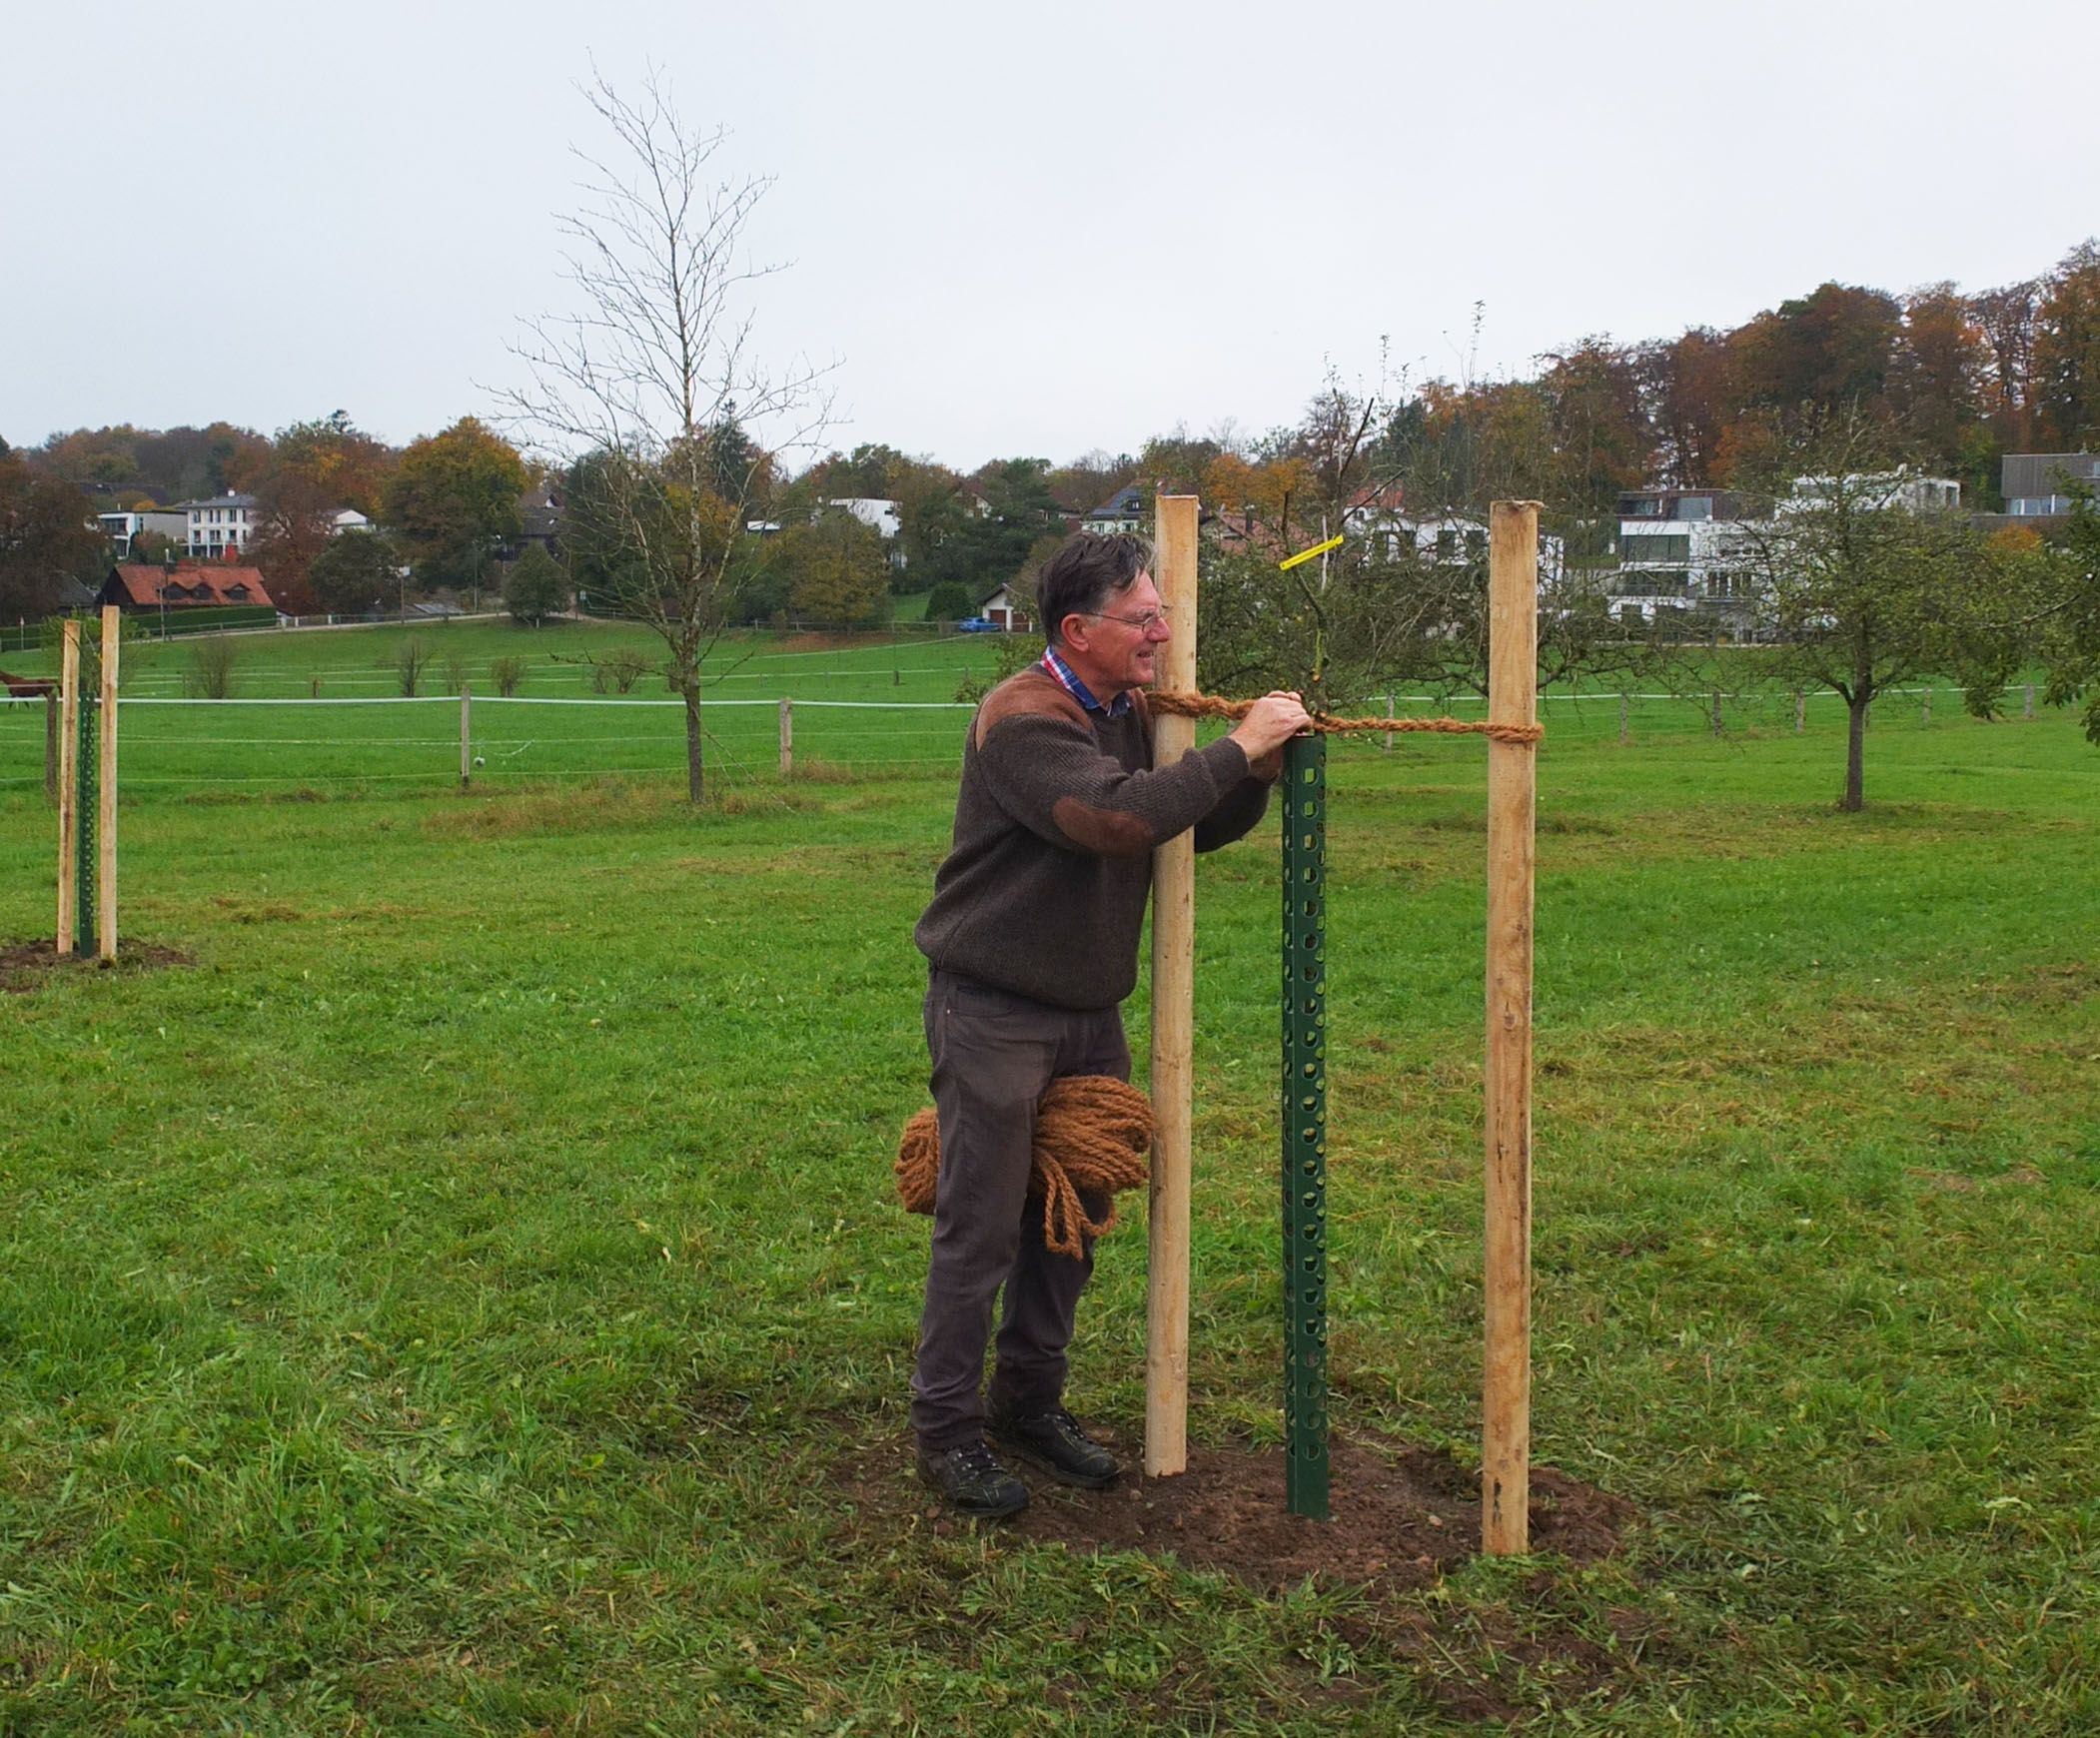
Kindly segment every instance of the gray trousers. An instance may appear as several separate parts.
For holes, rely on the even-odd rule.
[[[1078,1262],[1044,1247],[1041,1203],[1027,1201],[1036,1106],[1051,1080],[1078,1075],[1130,1076],[1130,1054],[1118,1007],[1081,1012],[1048,1006],[936,969],[931,972],[923,1013],[941,1144],[932,1243],[910,1412],[919,1443],[935,1452],[974,1439],[983,1430],[985,1403],[981,1391],[994,1296],[1004,1287],[991,1391],[993,1404],[1027,1411],[1057,1404],[1062,1394],[1077,1303],[1093,1268],[1092,1239]],[[1101,1218],[1107,1203],[1083,1197],[1090,1217]]]

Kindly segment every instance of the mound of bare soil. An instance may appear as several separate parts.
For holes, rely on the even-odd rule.
[[[1102,1426],[1094,1431],[1132,1468],[1114,1488],[1098,1492],[1074,1490],[1025,1465],[1016,1465],[1031,1489],[1031,1507],[1000,1525],[1017,1536],[1088,1550],[1129,1550],[1172,1555],[1185,1565],[1229,1573],[1268,1592],[1296,1585],[1309,1578],[1393,1593],[1418,1588],[1478,1553],[1481,1531],[1479,1478],[1443,1452],[1336,1437],[1331,1448],[1331,1520],[1324,1522],[1287,1513],[1282,1447],[1191,1448],[1186,1474],[1144,1478],[1141,1446]],[[1533,1468],[1531,1531],[1533,1551],[1586,1564],[1616,1552],[1633,1511],[1627,1502],[1545,1466]],[[967,1527],[909,1478],[912,1461],[908,1442],[899,1442],[895,1455],[860,1456],[842,1476],[866,1512],[917,1510],[920,1523],[939,1533]]]
[[[191,957],[176,949],[151,943],[120,941],[117,960],[106,964],[92,952],[60,957],[52,940],[43,940],[0,944],[0,992],[22,993],[35,989],[61,973],[106,970],[150,970],[193,964]]]
[[[1092,1430],[1132,1468],[1114,1489],[1095,1493],[1070,1489],[1029,1466],[1018,1466],[1032,1493],[1025,1512],[994,1525],[1002,1536],[1085,1551],[1132,1551],[1171,1557],[1186,1567],[1224,1573],[1270,1595],[1312,1580],[1361,1590],[1371,1604],[1368,1620],[1344,1620],[1350,1642],[1420,1664],[1422,1685],[1447,1712],[1461,1718],[1520,1722],[1541,1709],[1517,1687],[1521,1676],[1553,1684],[1555,1699],[1611,1698],[1651,1640],[1644,1618],[1633,1612],[1612,1614],[1616,1646],[1603,1646],[1555,1613],[1555,1571],[1542,1568],[1526,1583],[1534,1614],[1523,1630],[1475,1611],[1423,1605],[1404,1599],[1477,1555],[1482,1532],[1479,1478],[1444,1452],[1337,1436],[1331,1446],[1331,1518],[1324,1522],[1287,1513],[1282,1448],[1191,1447],[1187,1472],[1176,1477],[1144,1478],[1141,1442],[1098,1425]],[[920,1531],[946,1537],[978,1524],[954,1516],[916,1481],[908,1436],[853,1453],[835,1473],[853,1501],[855,1532],[868,1537]],[[1636,1517],[1632,1504],[1553,1469],[1533,1467],[1532,1550],[1582,1565],[1613,1555]],[[1352,1686],[1326,1681],[1299,1687],[1316,1700],[1349,1695]]]

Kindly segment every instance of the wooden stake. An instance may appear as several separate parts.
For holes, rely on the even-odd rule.
[[[792,773],[793,750],[792,701],[787,697],[782,697],[779,702],[778,723],[779,753],[779,771],[784,778]]]
[[[1150,1184],[1147,1318],[1145,1472],[1152,1477],[1185,1472],[1189,1341],[1192,1148],[1193,918],[1193,836],[1185,832],[1154,850],[1153,876],[1152,1011],[1151,1082],[1156,1130]],[[1159,649],[1159,684],[1172,691],[1196,689],[1198,498],[1163,494],[1157,498],[1156,585],[1173,618],[1173,637]],[[1195,720],[1164,715],[1155,720],[1155,765],[1164,767],[1177,761],[1194,747]]]
[[[1524,1554],[1529,1546],[1531,1146],[1531,1092],[1536,786],[1535,747],[1491,740],[1489,745],[1487,953],[1485,1330],[1483,1409],[1483,1550],[1489,1554]],[[1490,720],[1500,723],[1536,723],[1538,502],[1498,500],[1491,509]]]
[[[463,682],[460,693],[460,781],[464,790],[470,786],[472,773],[471,742],[471,685]]]
[[[80,652],[80,623],[71,618],[62,625],[61,722],[59,745],[59,831],[56,953],[66,958],[74,952],[78,919],[78,747]]]
[[[112,962],[116,958],[117,894],[118,692],[121,621],[117,606],[104,606],[101,621],[100,712],[97,851],[97,910],[96,939],[99,959]]]

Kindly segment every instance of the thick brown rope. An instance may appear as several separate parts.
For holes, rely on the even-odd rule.
[[[1318,734],[1390,732],[1424,732],[1457,735],[1482,735],[1505,743],[1534,744],[1545,737],[1544,725],[1462,721],[1447,716],[1430,719],[1408,718],[1343,718],[1325,713],[1313,713],[1311,728]],[[1179,691],[1149,691],[1147,698],[1152,711],[1179,716],[1237,721],[1246,717],[1255,702]]]
[[[1028,1195],[1044,1199],[1044,1242],[1052,1252],[1076,1260],[1083,1254],[1082,1237],[1101,1237],[1116,1224],[1113,1194],[1145,1183],[1153,1132],[1152,1109],[1144,1093],[1112,1077],[1084,1076],[1054,1080],[1038,1106]],[[930,1215],[934,1210],[939,1163],[937,1113],[930,1108],[913,1115],[904,1128],[895,1167],[896,1188],[907,1211]],[[1081,1192],[1108,1200],[1106,1217],[1097,1222],[1087,1212]]]

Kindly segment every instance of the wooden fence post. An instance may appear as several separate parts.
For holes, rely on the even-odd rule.
[[[1145,1444],[1144,1469],[1147,1476],[1177,1475],[1186,1471],[1191,1271],[1193,960],[1193,836],[1185,831],[1153,851],[1153,901],[1151,1085],[1156,1127],[1149,1190]],[[1195,690],[1198,618],[1198,498],[1192,495],[1157,496],[1155,581],[1175,629],[1158,656],[1160,687],[1184,692]],[[1155,722],[1155,765],[1165,768],[1194,748],[1195,720],[1161,715]]]
[[[460,693],[460,781],[463,789],[470,788],[472,772],[471,739],[471,685],[463,681]]]
[[[790,698],[784,696],[779,700],[778,720],[779,772],[784,777],[791,775],[793,762],[792,702]]]
[[[68,619],[62,624],[61,715],[58,782],[59,828],[56,954],[65,958],[74,952],[79,914],[77,906],[78,894],[78,745],[80,658],[80,625],[77,619]]]
[[[1531,1093],[1536,787],[1536,747],[1491,740],[1489,746],[1487,959],[1485,1320],[1483,1411],[1483,1550],[1489,1554],[1523,1554],[1529,1546],[1531,1153]],[[1536,723],[1539,502],[1497,501],[1491,508],[1490,720],[1498,724]]]
[[[97,855],[97,915],[96,936],[99,959],[112,962],[116,957],[117,877],[118,695],[121,618],[117,606],[104,606],[101,619],[100,706]]]

